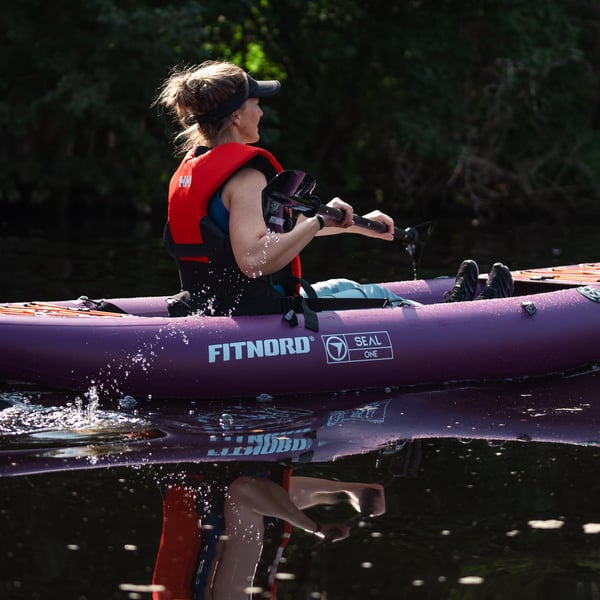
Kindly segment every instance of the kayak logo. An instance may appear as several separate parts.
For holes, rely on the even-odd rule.
[[[309,353],[311,349],[311,342],[314,338],[306,336],[275,338],[243,341],[218,344],[213,344],[208,346],[208,363],[214,363],[218,361],[225,362],[235,360],[239,360]]]
[[[388,360],[393,359],[393,350],[391,340],[387,331],[376,331],[374,332],[362,332],[346,334],[325,335],[321,336],[325,349],[328,364],[382,360]]]

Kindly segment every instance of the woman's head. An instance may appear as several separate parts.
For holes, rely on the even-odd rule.
[[[155,102],[165,107],[173,113],[182,128],[178,138],[183,150],[188,150],[200,144],[214,145],[223,132],[231,122],[231,117],[237,110],[244,110],[246,101],[250,98],[258,98],[273,95],[279,91],[281,84],[277,81],[255,81],[243,69],[229,62],[207,61],[199,65],[174,69],[169,78],[165,81]]]

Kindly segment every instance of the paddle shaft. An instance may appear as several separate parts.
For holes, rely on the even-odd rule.
[[[291,205],[298,209],[300,212],[307,213],[311,216],[315,214],[323,216],[337,222],[344,221],[345,215],[343,210],[323,204],[318,197],[314,196],[307,198],[301,198],[275,193],[273,195],[280,203]],[[382,222],[373,220],[354,214],[353,217],[354,224],[359,227],[367,229],[380,233],[386,233],[388,229],[387,225]],[[394,230],[394,238],[403,242],[411,244],[417,242],[418,238],[418,232],[413,228],[406,228],[405,230],[395,227]]]
[[[356,226],[374,231],[380,233],[385,233],[389,230],[385,223],[366,218],[353,213],[353,221]],[[316,213],[338,222],[344,220],[344,212],[340,209],[326,205],[321,203]],[[410,243],[414,243],[417,239],[417,232],[412,228],[401,229],[398,227],[394,227],[394,239]]]

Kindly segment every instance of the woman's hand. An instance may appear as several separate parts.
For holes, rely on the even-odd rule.
[[[388,228],[387,232],[381,233],[365,228],[356,228],[356,232],[366,236],[383,239],[389,241],[394,241],[394,220],[388,215],[378,210],[374,210],[362,216],[371,220],[384,223]]]
[[[350,527],[343,523],[329,523],[327,524],[321,524],[321,531],[323,535],[326,542],[337,542],[345,539],[349,537],[350,533]]]
[[[342,200],[338,197],[334,197],[327,205],[327,206],[341,210],[344,214],[344,219],[341,221],[337,221],[329,218],[324,215],[322,215],[325,224],[325,228],[334,228],[347,229],[353,226],[353,216],[354,212],[352,206]]]
[[[344,211],[344,221],[335,221],[321,214],[326,226],[317,235],[329,235],[341,233],[356,233],[367,237],[371,237],[390,241],[394,241],[394,220],[388,215],[378,210],[374,210],[362,216],[365,218],[384,223],[388,228],[386,232],[382,233],[367,228],[354,225],[353,218],[354,211],[351,205],[336,197],[330,201],[327,205]]]
[[[373,483],[356,483],[349,485],[346,491],[349,496],[350,503],[357,512],[361,512],[367,508],[370,516],[378,516],[385,513],[386,507],[384,488],[381,484]],[[361,501],[366,490],[373,493],[368,495],[370,505],[366,507],[361,505]]]

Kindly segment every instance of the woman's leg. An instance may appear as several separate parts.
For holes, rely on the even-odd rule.
[[[361,284],[352,280],[341,278],[335,278],[311,284],[318,297],[327,298],[359,298],[382,299],[388,299],[394,304],[417,305],[418,303],[405,299],[392,292],[384,286],[379,284]]]

